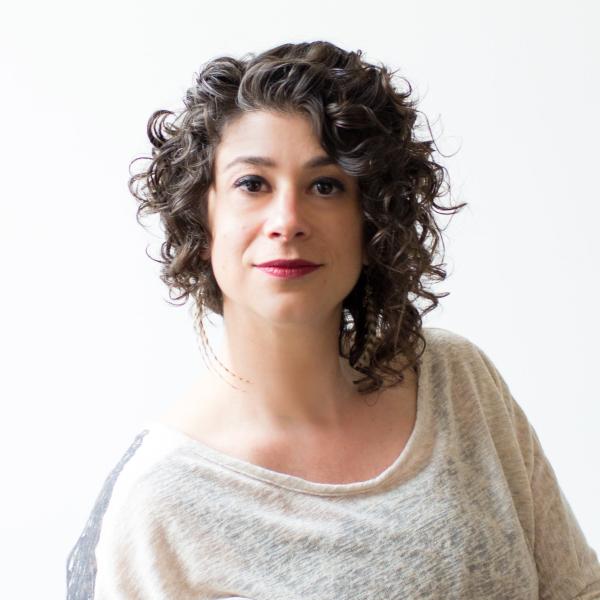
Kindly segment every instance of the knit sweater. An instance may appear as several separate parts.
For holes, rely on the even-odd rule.
[[[164,424],[148,421],[106,480],[84,531],[67,560],[68,599],[126,600],[274,600],[503,599],[600,599],[600,566],[596,553],[589,546],[541,446],[538,436],[492,361],[479,347],[464,337],[442,328],[423,328],[426,345],[418,378],[416,423],[404,451],[384,471],[370,480],[340,484],[315,482],[256,465],[216,450]]]

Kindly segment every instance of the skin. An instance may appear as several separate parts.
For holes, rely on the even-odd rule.
[[[367,260],[362,237],[362,217],[357,180],[336,164],[308,168],[304,163],[316,157],[326,156],[307,116],[258,111],[246,114],[227,124],[216,153],[214,181],[208,195],[208,217],[212,240],[209,258],[224,299],[224,344],[218,358],[230,370],[253,383],[230,378],[237,390],[216,375],[206,373],[175,412],[196,437],[232,438],[232,432],[245,432],[239,444],[268,446],[270,456],[286,457],[285,447],[294,448],[301,439],[304,448],[314,448],[315,455],[334,454],[342,463],[350,457],[351,447],[366,443],[386,466],[398,455],[398,443],[405,441],[412,428],[415,392],[413,379],[407,376],[406,402],[398,402],[398,390],[393,393],[395,403],[386,402],[391,392],[377,393],[376,409],[356,390],[352,380],[360,376],[338,353],[338,333],[344,297],[352,290]],[[319,269],[301,278],[283,280],[264,273],[254,265],[279,258],[302,258],[322,265]],[[259,156],[272,160],[272,167],[232,161],[244,156]],[[391,405],[403,430],[389,426]],[[385,453],[381,448],[387,432],[396,441]],[[284,469],[263,456],[262,464]],[[339,476],[340,463],[328,467]],[[306,473],[297,464],[295,472]],[[312,460],[305,454],[305,465]]]

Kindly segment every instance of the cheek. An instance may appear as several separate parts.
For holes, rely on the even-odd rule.
[[[343,240],[347,248],[354,248],[359,255],[362,251],[363,235],[363,230],[362,215],[351,213],[346,219],[340,220],[338,233],[339,239]]]
[[[248,243],[248,234],[246,228],[237,223],[229,223],[221,222],[213,240],[213,250],[212,255],[213,265],[213,269],[217,269],[226,276],[230,273],[232,276],[236,276],[236,272],[243,267],[244,253]]]

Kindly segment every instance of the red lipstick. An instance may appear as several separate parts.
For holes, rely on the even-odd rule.
[[[255,265],[264,272],[275,277],[287,279],[301,277],[317,269],[322,265],[316,264],[306,260],[298,259],[289,260],[283,259],[278,259]]]

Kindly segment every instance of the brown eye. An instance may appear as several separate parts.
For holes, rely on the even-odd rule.
[[[336,189],[342,191],[345,189],[343,184],[339,180],[327,178],[323,178],[316,181],[313,185],[319,186],[319,193],[326,196],[332,195],[331,192]]]
[[[344,185],[338,180],[331,178],[321,178],[313,182],[312,186],[317,187],[319,195],[327,197],[328,196],[334,195],[335,190],[342,191],[345,189]],[[241,188],[250,193],[255,193],[260,192],[260,186],[264,181],[261,177],[255,176],[246,176],[234,183],[234,188]]]
[[[262,182],[262,178],[254,176],[250,177],[245,177],[235,182],[234,187],[238,188],[242,188],[249,192],[256,192],[260,191],[260,186]],[[258,185],[258,189],[254,187]]]

